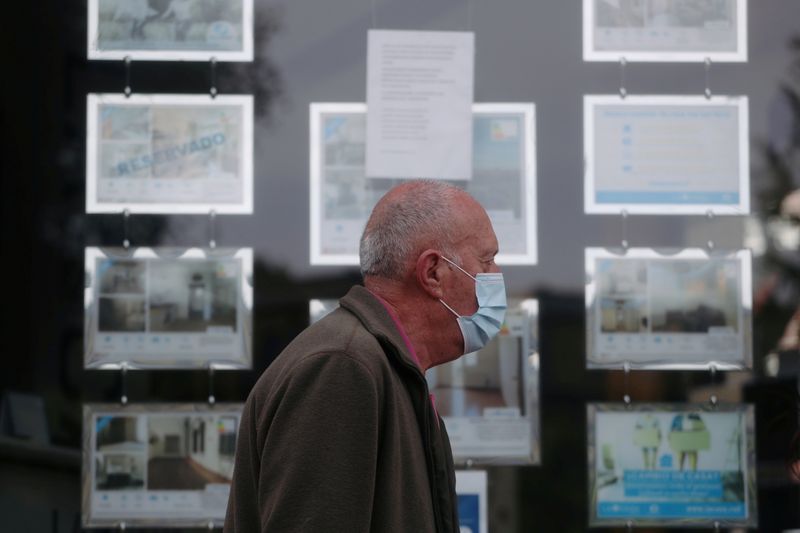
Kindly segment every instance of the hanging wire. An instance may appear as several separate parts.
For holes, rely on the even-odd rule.
[[[472,31],[473,29],[473,8],[472,1],[470,0],[464,0],[466,1],[467,13],[467,30]]]
[[[627,408],[631,408],[631,397],[629,393],[629,384],[630,370],[631,370],[629,361],[625,361],[623,364],[623,368],[624,374],[623,378],[624,380],[623,385],[624,391],[623,400]]]
[[[712,363],[709,368],[711,377],[711,390],[712,388],[711,394],[709,400],[710,405],[714,408],[716,408],[718,404],[718,398],[714,392],[714,387],[716,386],[716,382],[717,366]]]
[[[209,248],[213,249],[216,248],[216,211],[213,209],[209,211]]]
[[[625,57],[620,57],[620,83],[619,94],[622,99],[626,98],[627,94],[626,85],[626,66],[627,62]]]
[[[121,384],[121,388],[120,403],[125,406],[128,402],[127,389],[127,381],[126,379],[128,370],[127,363],[123,362],[120,368],[121,372],[120,376]],[[124,522],[123,525],[123,530],[124,528]]]
[[[215,370],[213,365],[209,364],[208,371],[209,386],[208,402],[211,406],[215,404],[214,386],[214,374]]]
[[[127,250],[130,246],[129,232],[130,228],[130,212],[127,208],[123,210],[123,247]]]
[[[377,10],[375,0],[370,0],[370,8],[371,24],[370,28],[372,29],[376,29],[377,27],[377,16],[376,12]]]
[[[627,222],[628,218],[628,211],[623,209],[621,212],[621,232],[622,234],[621,245],[624,250],[627,250],[629,246],[628,235],[628,226]]]
[[[705,74],[705,89],[704,94],[707,99],[711,99],[712,94],[710,86],[710,79],[711,59],[707,57],[704,62]]]
[[[217,85],[216,80],[217,80],[216,71],[217,62],[216,58],[212,56],[210,60],[210,95],[212,99],[216,97],[218,93]]]
[[[132,60],[130,56],[125,56],[124,60],[125,72],[125,81],[124,94],[127,99],[131,96],[132,92],[130,80],[130,76],[131,64]]]
[[[707,219],[709,224],[708,224],[710,229],[713,228],[713,224],[714,216],[713,210],[709,209],[706,214]],[[714,239],[709,239],[706,244],[707,248],[711,251],[716,247]]]

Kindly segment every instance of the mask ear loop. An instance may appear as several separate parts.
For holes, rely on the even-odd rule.
[[[440,298],[439,301],[453,314],[458,318],[461,318],[461,316],[457,313],[447,304]]]
[[[466,275],[475,281],[477,285],[478,282],[477,278],[473,276],[466,271],[454,262],[443,255],[439,256],[453,266],[454,266]],[[439,300],[452,314],[458,318],[462,318],[462,316],[457,313],[454,309],[444,302],[444,300],[440,298]]]
[[[468,276],[476,282],[477,282],[477,278],[473,276],[466,271],[461,267],[454,262],[443,255],[441,255],[442,259],[443,259],[449,263],[457,268],[466,275]]]

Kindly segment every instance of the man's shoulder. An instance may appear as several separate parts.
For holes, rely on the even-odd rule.
[[[350,366],[357,367],[377,379],[388,367],[388,362],[380,343],[363,325],[359,319],[345,309],[338,308],[317,322],[306,328],[282,351],[265,371],[257,383],[256,388],[273,388],[302,372],[319,372],[339,366]]]
[[[370,333],[359,318],[346,309],[339,307],[315,323],[309,326],[296,337],[279,356],[288,358],[293,360],[315,354],[337,354],[342,355],[366,362],[371,362],[376,359],[375,354],[384,354],[379,342],[374,335]]]

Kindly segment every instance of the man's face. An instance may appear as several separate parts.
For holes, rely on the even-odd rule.
[[[477,203],[471,202],[464,207],[463,216],[457,223],[460,227],[453,228],[464,237],[456,244],[456,252],[461,260],[460,267],[473,276],[479,273],[496,273],[501,271],[495,262],[495,257],[498,252],[498,242],[490,221],[484,210]],[[455,267],[450,267],[449,275],[443,280],[444,300],[460,315],[464,316],[471,315],[477,310],[477,301],[475,293],[475,281]]]

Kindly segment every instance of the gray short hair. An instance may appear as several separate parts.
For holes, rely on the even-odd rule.
[[[372,276],[398,280],[403,276],[406,263],[427,248],[438,248],[456,263],[460,262],[453,249],[453,228],[454,224],[453,199],[467,192],[449,183],[433,180],[411,180],[399,186],[404,189],[398,199],[379,201],[369,218],[360,241],[360,265],[362,276]]]

